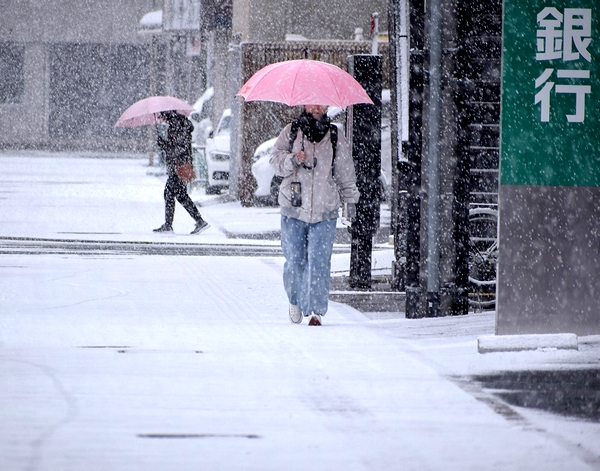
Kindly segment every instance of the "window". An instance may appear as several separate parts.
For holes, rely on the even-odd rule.
[[[13,43],[0,43],[0,104],[15,104],[22,103],[24,98],[24,46],[20,46]]]

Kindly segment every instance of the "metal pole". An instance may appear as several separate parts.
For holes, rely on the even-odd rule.
[[[379,26],[378,13],[373,13],[371,17],[371,29],[372,47],[371,54],[377,56],[378,52]]]
[[[435,317],[439,314],[440,300],[440,200],[440,183],[441,109],[442,45],[442,33],[443,21],[442,0],[431,0],[430,4],[431,8],[429,33],[430,43],[430,61],[429,65],[430,75],[428,120],[429,128],[428,161],[428,190],[427,194],[428,200],[427,207],[428,213],[427,244],[427,317]]]
[[[241,147],[239,139],[241,127],[243,119],[244,104],[239,97],[232,100],[232,120],[230,150],[230,175],[229,179],[230,185],[230,195],[234,195],[239,199],[240,179],[242,173],[240,170],[242,166],[242,157]],[[243,72],[241,64],[241,57],[242,53],[241,46],[241,34],[238,33],[232,37],[229,49],[230,71],[230,96],[234,96],[241,86],[243,79]]]
[[[391,204],[391,233],[394,238],[394,247],[395,259],[392,266],[392,282],[394,289],[401,291],[405,289],[406,274],[406,237],[407,199],[409,195],[407,181],[407,175],[410,171],[408,160],[403,149],[403,142],[408,142],[409,128],[408,112],[409,106],[409,61],[408,0],[388,0],[388,19],[390,39],[390,78],[391,100],[392,187]]]

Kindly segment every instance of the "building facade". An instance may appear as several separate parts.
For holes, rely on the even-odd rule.
[[[122,112],[132,103],[153,93],[159,94],[172,91],[184,99],[192,99],[198,92],[190,92],[187,97],[181,87],[173,87],[167,70],[181,70],[191,76],[189,66],[173,59],[180,48],[184,58],[186,47],[178,36],[170,34],[168,40],[149,34],[140,34],[140,20],[149,12],[163,8],[163,2],[154,0],[98,0],[91,2],[60,0],[50,2],[12,1],[3,0],[0,4],[0,118],[0,146],[16,148],[71,149],[95,151],[140,151],[148,148],[147,129],[115,129],[114,124]],[[199,59],[194,56],[192,65],[198,67]],[[196,88],[203,88],[201,82]]]
[[[96,151],[147,151],[150,145],[147,129],[115,129],[114,124],[124,109],[137,100],[153,94],[171,94],[193,103],[208,86],[215,86],[215,96],[211,105],[213,122],[217,121],[223,109],[231,107],[235,93],[230,78],[230,42],[284,42],[288,34],[312,39],[353,39],[356,28],[361,28],[368,34],[371,13],[377,11],[385,18],[385,1],[379,0],[358,6],[348,1],[330,2],[325,10],[319,2],[277,2],[257,0],[98,0],[89,3],[64,0],[37,2],[22,0],[0,0],[0,147],[9,148],[72,149]],[[144,28],[142,20],[150,11],[162,14],[162,24],[155,28]],[[190,11],[194,24],[173,17],[176,11]]]

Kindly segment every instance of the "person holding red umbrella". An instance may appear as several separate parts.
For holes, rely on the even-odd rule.
[[[281,244],[285,259],[283,281],[290,305],[289,310],[290,321],[299,324],[305,316],[309,325],[322,325],[322,317],[327,313],[328,305],[331,261],[338,211],[342,203],[347,205],[347,218],[352,219],[355,214],[355,206],[359,199],[354,166],[348,141],[341,131],[331,123],[326,113],[328,106],[314,105],[305,105],[302,113],[296,121],[287,125],[280,134],[273,148],[270,162],[276,173],[284,178],[280,186],[278,201],[281,209]]]
[[[191,234],[197,234],[208,228],[209,224],[203,220],[199,211],[189,196],[185,182],[181,178],[177,170],[185,164],[192,164],[192,153],[191,146],[193,125],[186,117],[173,110],[160,112],[159,117],[168,124],[167,139],[163,138],[159,135],[157,139],[158,146],[164,152],[167,171],[167,180],[164,191],[165,209],[165,223],[153,232],[173,232],[172,225],[174,217],[176,198],[197,223]]]

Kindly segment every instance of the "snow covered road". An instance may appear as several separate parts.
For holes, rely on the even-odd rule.
[[[64,470],[283,470],[480,469],[588,469],[544,435],[515,425],[438,373],[405,343],[379,332],[344,305],[334,305],[322,329],[290,324],[280,283],[280,260],[267,258],[167,257],[136,257],[95,258],[49,255],[3,257],[2,291],[12,307],[2,314],[0,354],[1,402],[0,456],[9,469]]]
[[[321,328],[290,324],[281,280],[282,258],[272,252],[256,256],[145,255],[138,253],[20,253],[3,253],[0,260],[0,469],[8,471],[47,471],[324,470],[426,470],[600,470],[600,425],[509,407],[484,390],[455,379],[477,373],[556,364],[587,364],[596,361],[600,339],[590,338],[588,351],[511,353],[480,355],[476,353],[476,335],[493,333],[493,313],[474,314],[458,319],[378,319],[333,302]],[[0,199],[3,222],[0,237],[59,238],[58,232],[112,232],[114,241],[163,241],[152,234],[136,236],[161,209],[160,182],[140,171],[139,161],[101,161],[107,168],[124,174],[132,190],[115,203],[112,182],[96,182],[96,195],[70,201],[69,218],[64,216],[61,192],[19,182],[19,167],[24,175],[31,159],[0,156],[0,164],[13,166],[12,192]],[[230,216],[219,219],[218,205],[212,205],[212,231],[193,239],[193,243],[226,241],[216,226],[233,223]],[[68,161],[76,174],[91,175],[96,159],[57,159],[56,166]],[[42,200],[48,224],[27,225],[28,206]],[[130,219],[109,223],[108,212],[125,214],[131,193],[138,196]],[[39,181],[51,181],[59,172],[46,157]],[[99,216],[84,227],[85,216],[92,206]],[[168,242],[192,243],[191,237],[175,235]],[[244,221],[243,208],[233,216],[237,225]],[[180,225],[188,222],[179,210]],[[151,186],[152,196],[140,197]]]

